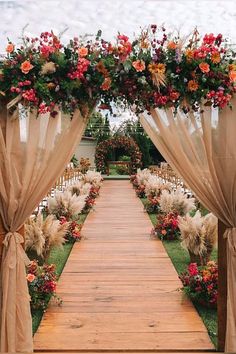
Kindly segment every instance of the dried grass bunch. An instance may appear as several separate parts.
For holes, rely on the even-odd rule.
[[[79,214],[80,214],[85,205],[85,200],[87,196],[88,195],[82,195],[78,196],[75,194],[71,195],[73,194],[69,191],[67,190],[63,192],[57,192],[54,197],[50,197],[48,200],[48,207],[49,213],[56,215],[58,219],[62,216],[67,217],[65,218],[70,219]]]
[[[179,228],[181,232],[181,243],[182,247],[188,250],[190,254],[191,261],[199,264],[204,265],[209,261],[209,258],[217,239],[217,218],[211,213],[205,216],[201,216],[199,209],[194,216],[187,215],[183,217],[179,217]]]
[[[195,200],[194,198],[189,198],[187,194],[182,191],[180,187],[174,191],[168,192],[170,191],[164,190],[162,191],[159,202],[161,211],[166,214],[176,211],[181,216],[185,215],[192,210],[196,209]]]
[[[158,197],[163,190],[168,190],[169,192],[172,188],[172,187],[171,183],[167,182],[163,182],[163,180],[159,177],[156,175],[150,175],[146,182],[145,183],[145,193],[147,197]]]
[[[146,168],[147,169],[140,170],[142,169],[138,169],[137,171],[136,178],[139,186],[142,185],[146,185],[146,183],[150,177],[151,175],[151,174],[150,170]]]
[[[85,184],[88,183],[90,183],[93,187],[100,188],[102,184],[103,179],[101,174],[100,172],[92,171],[88,170],[82,177],[82,181],[83,180]]]
[[[45,259],[49,256],[50,250],[54,247],[61,247],[65,242],[65,236],[67,232],[69,224],[67,223],[62,225],[59,220],[55,219],[54,215],[48,215],[44,221],[43,215],[39,213],[35,218],[29,218],[25,224],[25,244],[26,250],[31,250],[36,252],[38,256],[43,257],[41,258]]]
[[[80,180],[82,181],[77,182],[77,183],[70,186],[66,189],[73,195],[78,195],[76,196],[84,195],[88,196],[90,192],[91,188],[92,187],[90,183],[84,183],[84,181]]]

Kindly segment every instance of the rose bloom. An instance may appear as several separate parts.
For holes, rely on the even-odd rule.
[[[99,87],[104,91],[106,91],[110,89],[111,84],[111,80],[108,76],[107,78],[105,78],[101,86]]]
[[[24,74],[28,74],[29,72],[33,67],[33,65],[29,62],[31,61],[27,60],[22,63],[20,68],[21,70]]]
[[[8,53],[12,53],[14,50],[14,45],[11,43],[9,43],[6,48],[6,52]]]
[[[214,64],[218,64],[221,60],[220,53],[218,51],[214,51],[211,55],[211,60]]]
[[[194,80],[190,80],[188,83],[188,90],[191,91],[196,91],[197,90],[199,86],[197,82]]]
[[[163,229],[161,232],[162,235],[166,235],[167,233],[167,231]]]
[[[170,94],[171,101],[172,100],[177,100],[179,98],[180,94],[180,93],[176,91],[172,91]]]
[[[167,46],[168,49],[175,50],[177,47],[177,43],[173,42],[175,41],[170,41]]]
[[[231,70],[229,73],[229,77],[231,82],[236,82],[236,71],[235,70]]]
[[[141,71],[145,70],[145,62],[142,60],[136,60],[138,61],[134,61],[132,64],[132,65],[136,70],[138,72],[143,72]]]
[[[80,57],[84,57],[88,55],[88,49],[84,47],[82,47],[78,49],[78,52]]]
[[[210,71],[210,67],[208,63],[204,62],[200,63],[199,66],[200,70],[204,73],[208,73]]]
[[[27,275],[27,281],[31,282],[30,283],[34,281],[35,279],[35,275],[30,273]]]

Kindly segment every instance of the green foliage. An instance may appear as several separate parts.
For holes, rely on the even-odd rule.
[[[105,117],[99,112],[94,111],[91,115],[85,131],[84,135],[90,137],[97,139],[98,143],[111,137],[111,132],[110,125],[108,117]]]

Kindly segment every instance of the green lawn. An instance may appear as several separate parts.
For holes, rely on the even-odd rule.
[[[164,246],[178,274],[182,272],[186,271],[187,268],[190,261],[189,255],[187,251],[181,247],[180,240],[174,241],[163,241]],[[208,309],[198,304],[194,304],[206,327],[208,331],[210,337],[214,345],[217,346],[217,310],[213,309]],[[156,214],[148,214],[154,226],[156,223]],[[211,259],[217,262],[217,250],[215,249],[212,254]],[[140,199],[145,206],[145,198]]]
[[[73,247],[73,243],[67,243],[65,244],[64,244],[63,248],[56,248],[52,249],[49,257],[48,262],[50,264],[55,264],[58,276],[59,278],[63,270],[67,260]],[[40,324],[43,314],[43,310],[34,310],[32,313],[32,321],[33,335],[36,332]],[[80,216],[80,221],[82,224],[85,220],[88,214],[84,214]]]

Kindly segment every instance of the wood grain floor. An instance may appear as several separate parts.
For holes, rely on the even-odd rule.
[[[213,350],[213,346],[208,336],[206,329],[192,304],[179,290],[181,285],[176,272],[161,242],[149,237],[152,226],[147,214],[144,213],[142,205],[128,181],[105,181],[94,212],[90,212],[83,229],[83,241],[75,244],[58,284],[58,295],[62,297],[64,302],[62,307],[51,305],[45,314],[39,329],[34,338],[35,351],[66,352],[70,351],[77,352],[160,352],[190,351],[201,352]]]

